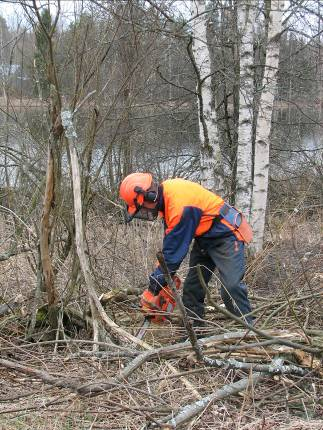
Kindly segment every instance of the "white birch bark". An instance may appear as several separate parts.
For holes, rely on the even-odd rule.
[[[208,189],[222,194],[223,188],[222,158],[219,143],[218,131],[216,121],[216,113],[212,103],[213,97],[211,83],[211,65],[210,54],[207,42],[207,25],[206,0],[196,0],[191,3],[191,11],[193,16],[197,16],[193,21],[193,51],[195,66],[198,82],[197,86],[199,118],[201,180],[201,184]]]
[[[253,65],[253,55],[254,27],[256,16],[256,4],[254,0],[246,0],[238,2],[237,17],[238,29],[240,36],[240,45],[239,49],[240,61],[240,86],[239,109],[238,141],[237,154],[236,196],[235,203],[239,210],[240,208],[249,221],[252,190],[252,135],[253,113],[254,80]]]
[[[258,252],[262,249],[264,237],[265,220],[267,201],[268,186],[269,166],[269,157],[270,143],[269,139],[271,128],[271,121],[277,77],[277,69],[279,60],[280,40],[280,36],[282,29],[282,19],[284,7],[284,0],[271,0],[270,20],[268,30],[268,40],[266,54],[265,68],[257,122],[256,133],[254,167],[254,176],[252,202],[251,222],[254,233],[254,238],[252,248],[254,253]]]

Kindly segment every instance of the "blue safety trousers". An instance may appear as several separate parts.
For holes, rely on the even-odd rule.
[[[217,269],[221,284],[220,293],[227,310],[239,317],[243,316],[251,312],[251,308],[247,292],[247,287],[243,280],[245,272],[244,242],[237,240],[235,236],[232,235],[224,237],[200,237],[195,239],[190,256],[189,266],[190,268],[183,287],[183,302],[190,316],[196,319],[194,325],[199,326],[202,322],[198,320],[204,318],[204,306],[205,292],[200,282],[196,266],[200,264],[203,277],[207,286],[213,272]],[[252,316],[246,317],[247,322],[252,324],[253,320]]]

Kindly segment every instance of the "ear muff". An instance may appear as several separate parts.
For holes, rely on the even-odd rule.
[[[157,199],[157,194],[156,192],[151,190],[149,191],[145,191],[140,187],[136,186],[134,189],[135,192],[140,195],[143,195],[144,199],[148,202],[155,203]]]
[[[152,202],[152,203],[156,202],[157,197],[157,193],[154,191],[148,191],[147,193],[146,191],[144,197],[147,202]]]

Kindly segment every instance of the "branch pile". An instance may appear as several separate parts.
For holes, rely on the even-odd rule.
[[[236,331],[208,337],[198,340],[196,345],[186,342],[155,348],[142,352],[130,345],[104,344],[105,351],[96,351],[77,348],[81,345],[91,345],[94,341],[58,340],[35,344],[25,343],[10,345],[10,339],[3,339],[0,362],[0,370],[5,380],[9,377],[15,381],[21,380],[21,375],[25,375],[28,386],[41,383],[56,389],[64,390],[65,394],[56,398],[55,405],[63,399],[70,402],[71,398],[88,399],[99,396],[104,397],[101,402],[119,403],[112,398],[120,396],[123,410],[136,416],[142,426],[154,428],[178,428],[204,414],[214,404],[237,395],[250,396],[250,389],[255,397],[255,390],[261,390],[261,383],[277,377],[296,384],[311,377],[321,381],[322,371],[318,356],[322,352],[318,349],[308,352],[307,340],[302,333],[282,331],[265,331],[263,337],[249,331]],[[180,404],[175,405],[166,397],[170,394],[161,390],[164,381],[181,382],[185,376],[187,384],[181,385],[180,390],[184,392]],[[58,373],[50,370],[54,356],[47,353],[52,343],[60,348],[64,347],[62,358],[65,368]],[[224,381],[214,387],[201,385],[196,378],[206,373]],[[80,375],[70,370],[73,366],[79,367],[81,363],[89,363],[98,370],[93,378],[93,373]],[[14,413],[15,409],[10,408],[6,403],[13,396],[3,393],[0,400],[4,404],[1,413]],[[126,405],[125,399],[130,396],[128,405],[132,404],[133,398],[139,395],[145,406],[139,410]],[[27,366],[26,357],[31,355],[30,350],[36,363]],[[46,354],[50,357],[45,366],[41,363],[40,356]],[[156,405],[148,412],[147,403]],[[195,356],[198,348],[199,359]],[[168,372],[164,372],[171,363]],[[186,371],[180,371],[184,366]]]

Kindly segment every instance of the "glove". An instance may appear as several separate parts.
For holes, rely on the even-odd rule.
[[[171,289],[167,284],[165,287],[163,287],[159,295],[162,297],[164,297],[167,301],[175,306],[176,301],[174,297],[174,295]],[[172,278],[173,281],[175,285],[175,288],[179,291],[181,287],[181,280],[177,275],[173,275]],[[160,302],[160,307],[163,308],[161,301]]]
[[[161,312],[160,303],[160,296],[158,295],[154,295],[149,289],[145,289],[143,293],[140,300],[140,305],[143,312],[148,315],[151,315],[157,312]]]
[[[144,291],[141,297],[140,303],[142,310],[142,312],[151,317],[151,320],[156,323],[160,323],[166,320],[167,316],[162,315],[166,313],[168,315],[173,312],[176,302],[170,287],[167,285],[162,288],[158,295],[154,295],[148,288]],[[175,284],[177,290],[179,290],[181,286],[181,281],[178,276],[174,275],[173,280]]]
[[[158,295],[162,288],[163,287],[167,285],[167,283],[165,280],[163,273],[160,268],[159,265],[155,270],[149,277],[149,289],[154,295]]]

